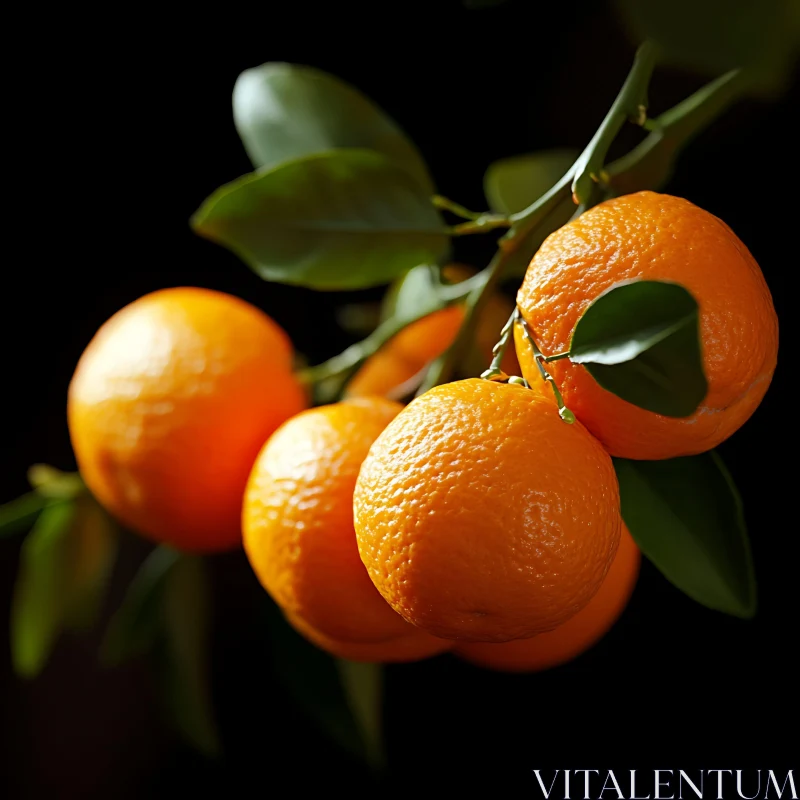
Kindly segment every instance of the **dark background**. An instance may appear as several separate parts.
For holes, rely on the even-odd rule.
[[[105,19],[74,11],[49,19],[47,31],[20,30],[30,55],[10,77],[12,126],[22,142],[9,168],[22,168],[24,179],[7,222],[1,292],[0,336],[5,414],[0,436],[0,503],[26,491],[25,470],[34,461],[74,468],[65,419],[66,388],[78,356],[102,321],[145,292],[174,285],[197,285],[232,292],[263,308],[290,332],[299,350],[316,363],[353,341],[334,325],[336,305],[356,298],[265,284],[228,252],[192,235],[187,219],[211,190],[251,168],[233,127],[229,95],[239,71],[272,59],[317,65],[355,84],[393,115],[419,145],[443,194],[480,209],[482,171],[496,158],[552,146],[584,147],[607,110],[629,68],[634,49],[604,3],[556,4],[534,16],[522,0],[494,9],[468,12],[457,1],[401,3],[265,4],[258,11],[230,4],[183,19],[166,13]],[[272,676],[268,641],[258,610],[260,591],[241,553],[211,559],[215,593],[214,696],[227,757],[214,765],[180,744],[160,721],[155,692],[145,661],[107,672],[95,664],[96,637],[63,639],[42,677],[26,684],[12,676],[6,623],[20,540],[0,540],[0,798],[164,797],[205,790],[238,797],[247,788],[264,795],[289,779],[292,791],[338,789],[357,796],[368,791],[403,794],[441,787],[454,791],[489,785],[502,797],[513,788],[539,797],[532,769],[797,768],[797,742],[786,726],[797,713],[796,595],[797,521],[789,487],[795,426],[784,357],[768,396],[749,423],[720,449],[742,492],[760,586],[760,610],[754,622],[737,621],[693,604],[646,563],[634,597],[622,620],[598,647],[566,667],[528,677],[483,672],[448,657],[388,669],[385,715],[390,771],[380,784],[315,730]],[[797,98],[789,94],[774,102],[742,101],[684,153],[669,189],[720,216],[737,232],[763,267],[781,320],[785,356],[797,237],[791,206],[799,172],[788,142]],[[699,76],[663,69],[652,82],[652,111],[663,110],[703,83]],[[127,539],[113,587],[112,606],[148,546]],[[456,255],[479,266],[489,257],[492,243],[462,242]]]

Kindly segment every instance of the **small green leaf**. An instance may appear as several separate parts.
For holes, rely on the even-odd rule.
[[[18,498],[0,506],[0,538],[13,535],[29,529],[41,512],[51,501],[34,490]]]
[[[83,493],[85,486],[78,472],[68,473],[46,464],[33,464],[28,471],[28,480],[32,487],[44,497],[56,499],[71,499]]]
[[[31,678],[39,674],[46,662],[60,632],[64,613],[65,570],[66,540],[77,509],[73,502],[66,501],[49,506],[43,510],[23,544],[11,611],[11,649],[14,668],[21,677]]]
[[[233,92],[233,108],[236,127],[251,160],[257,169],[272,168],[283,162],[339,148],[361,148],[379,152],[412,175],[428,195],[434,194],[434,186],[425,163],[416,148],[394,121],[359,91],[338,78],[311,67],[278,62],[273,62],[244,71],[237,80]]]
[[[637,461],[615,458],[614,463],[620,486],[622,514],[628,528],[644,554],[674,585],[698,602],[710,608],[744,618],[754,617],[757,604],[756,582],[740,498],[731,477],[718,455],[714,451],[700,455],[659,461]]]
[[[66,556],[67,589],[64,601],[65,625],[72,630],[87,630],[93,626],[100,613],[117,553],[118,533],[116,525],[102,507],[87,493],[78,500],[75,518],[70,531]]]
[[[512,214],[522,211],[551,189],[566,173],[581,153],[568,149],[553,149],[499,160],[490,165],[484,176],[484,191],[491,209],[497,213]],[[571,212],[575,207],[571,202]]]
[[[101,649],[101,661],[108,666],[115,665],[145,652],[154,645],[163,629],[163,599],[168,577],[180,558],[180,553],[165,546],[160,546],[152,551],[139,569],[127,591],[120,607],[110,621]]]
[[[217,190],[191,219],[196,232],[233,250],[264,279],[322,289],[355,289],[387,283],[420,263],[436,262],[448,247],[448,235],[425,190],[403,170],[381,154],[363,150],[336,150],[285,163],[270,171],[252,174]]]
[[[375,770],[385,766],[385,757],[383,745],[382,726],[383,681],[384,673],[381,664],[354,662],[338,658],[336,662],[338,668],[341,682],[351,711],[360,729],[367,758]]]
[[[393,317],[401,319],[409,319],[416,318],[423,310],[428,309],[432,312],[444,306],[437,293],[437,289],[440,284],[437,278],[437,268],[432,265],[423,264],[415,267],[390,286],[383,300],[381,312],[381,322]]]
[[[182,556],[168,573],[163,600],[164,623],[166,640],[163,672],[165,699],[172,721],[186,740],[203,753],[212,757],[220,754],[220,743],[214,719],[210,682],[209,652],[209,633],[210,609],[207,578],[202,558],[194,556]]]
[[[274,603],[265,603],[266,617],[270,635],[273,665],[276,675],[308,717],[328,736],[341,747],[358,758],[371,760],[362,731],[354,716],[351,704],[346,695],[336,660],[309,642],[294,630]]]
[[[796,0],[702,0],[617,0],[617,7],[634,41],[651,40],[661,48],[663,61],[714,75],[736,67],[746,68],[759,78],[766,90],[772,91],[783,86],[789,79],[800,40],[800,11]]]
[[[688,291],[678,284],[659,281],[634,281],[616,285],[596,298],[579,319],[574,330],[570,347],[570,359],[575,363],[583,364],[601,386],[629,402],[653,412],[672,417],[689,417],[706,396],[707,384],[703,371],[699,332],[699,311],[696,301]]]

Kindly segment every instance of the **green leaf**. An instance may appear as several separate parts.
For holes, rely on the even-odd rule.
[[[438,294],[439,281],[437,275],[438,269],[433,265],[422,264],[415,267],[390,286],[383,300],[381,314],[381,322],[393,317],[401,319],[414,319],[424,310],[429,309],[431,313],[444,305]]]
[[[484,176],[484,191],[490,208],[497,213],[512,214],[522,211],[553,187],[566,173],[581,153],[570,149],[553,149],[499,160],[490,165]],[[571,212],[575,207],[571,202]]]
[[[109,666],[118,664],[128,659],[144,653],[154,645],[163,629],[163,598],[169,575],[180,559],[180,553],[165,546],[160,546],[152,551],[143,563],[129,586],[121,605],[111,620],[103,641],[100,654],[102,662]]]
[[[448,235],[426,192],[406,172],[381,154],[363,150],[336,150],[283,164],[270,171],[249,175],[223,187],[209,197],[191,220],[196,232],[233,250],[264,279],[322,289],[355,289],[387,283],[420,263],[436,262],[448,247]]]
[[[51,501],[37,492],[33,491],[0,506],[0,538],[13,535],[26,530],[33,524],[41,512]]]
[[[429,196],[434,193],[433,183],[423,159],[413,144],[394,121],[359,91],[338,78],[311,67],[278,62],[273,62],[244,71],[237,80],[233,92],[233,109],[236,128],[256,169],[271,168],[283,162],[339,148],[357,148],[377,151],[411,174]]]
[[[600,385],[625,400],[648,410],[671,417],[686,417],[693,413],[706,395],[707,385],[703,370],[699,334],[699,311],[696,301],[686,289],[675,283],[637,280],[616,285],[596,298],[576,323],[570,347],[570,359],[575,363],[583,364]]]
[[[190,744],[209,757],[220,754],[220,743],[214,719],[210,685],[209,652],[209,633],[210,611],[207,579],[202,558],[194,556],[182,556],[168,573],[164,595],[165,657],[163,665],[163,686],[167,707],[174,725]]]
[[[789,79],[800,41],[800,7],[796,0],[702,0],[617,0],[617,7],[634,42],[650,39],[662,49],[662,61],[712,74],[739,67],[746,68],[759,78],[765,88],[770,91],[782,88]]]
[[[66,540],[77,509],[74,503],[67,501],[49,506],[42,511],[30,533],[23,543],[11,610],[11,652],[15,671],[22,677],[30,678],[38,675],[46,663],[61,629],[64,610]]]
[[[116,525],[104,509],[87,493],[78,500],[76,514],[69,535],[65,566],[67,570],[67,591],[64,599],[65,625],[72,630],[87,630],[95,624],[102,608],[118,549],[118,531]]]
[[[380,664],[354,662],[338,658],[336,662],[339,672],[340,678],[351,712],[359,727],[364,745],[367,758],[375,769],[379,769],[385,765],[382,731],[383,669]]]
[[[614,463],[620,486],[622,514],[628,528],[644,554],[674,585],[698,602],[710,608],[744,618],[754,617],[757,604],[756,582],[740,498],[731,477],[718,455],[714,451],[700,455],[659,461],[637,461],[615,458]]]
[[[332,740],[345,750],[358,758],[374,763],[374,757],[364,737],[364,731],[355,718],[352,703],[360,702],[348,698],[336,660],[309,642],[292,628],[276,605],[270,602],[265,604],[270,635],[273,665],[276,675],[311,721]]]
[[[32,487],[42,496],[55,499],[71,499],[78,496],[85,490],[85,486],[78,472],[68,473],[46,464],[33,464],[28,471],[28,480]]]

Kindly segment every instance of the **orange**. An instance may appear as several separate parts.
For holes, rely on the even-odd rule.
[[[373,442],[403,406],[382,398],[362,398],[307,410],[283,424],[269,439],[256,460],[245,493],[243,512],[244,547],[255,574],[278,605],[289,615],[299,618],[325,636],[344,641],[373,643],[408,635],[411,627],[385,603],[373,585],[359,557],[353,525],[353,493],[359,469]]]
[[[377,643],[359,643],[342,641],[325,635],[311,627],[299,617],[286,615],[291,625],[310,642],[335,657],[353,661],[371,663],[400,663],[418,661],[444,652],[452,648],[453,642],[431,636],[420,630],[409,626],[409,631],[406,635]]]
[[[617,554],[606,577],[597,593],[582,610],[566,622],[552,631],[529,638],[500,644],[472,643],[458,646],[456,654],[476,665],[502,671],[517,672],[541,671],[569,662],[596,644],[612,627],[626,608],[635,587],[640,568],[641,554],[627,529],[623,527]]]
[[[127,525],[154,540],[188,550],[213,551],[237,547],[241,541],[240,514],[243,491],[252,462],[265,438],[282,422],[305,406],[304,392],[292,372],[292,346],[285,332],[259,309],[230,295],[198,288],[175,288],[150,293],[120,310],[100,328],[81,357],[69,387],[68,402],[69,431],[81,475],[98,501]]]
[[[444,353],[455,339],[465,316],[464,305],[454,305],[435,312],[410,324],[392,339],[377,353],[366,361],[348,384],[346,394],[349,398],[373,395],[384,396],[408,393],[404,385],[410,381],[430,363]],[[489,367],[492,357],[492,349],[500,337],[501,331],[513,310],[513,304],[501,295],[492,295],[484,308],[475,331],[475,346],[483,361],[483,368]],[[509,375],[520,374],[520,369],[513,346],[508,346],[504,354],[502,369]],[[475,272],[459,265],[450,265],[445,272],[458,283]]]
[[[549,236],[531,262],[516,301],[544,355],[567,351],[577,320],[595,298],[618,282],[633,279],[667,280],[684,285],[699,303],[702,350],[709,389],[703,404],[688,418],[669,418],[636,407],[600,387],[584,367],[562,360],[549,365],[569,408],[613,455],[637,459],[659,459],[695,454],[713,448],[737,430],[755,411],[769,386],[777,361],[778,325],[772,299],[760,269],[746,247],[722,221],[684,199],[646,191],[611,199],[590,210]],[[528,344],[516,329],[517,350],[524,373],[534,390],[549,394],[551,389],[539,378]]]
[[[610,457],[579,423],[570,426],[559,418],[555,404],[524,387],[471,379],[438,386],[411,402],[376,440],[361,469],[354,495],[355,526],[360,554],[375,585],[392,608],[412,623],[434,635],[455,640],[501,642],[551,630],[582,609],[599,588],[616,552],[621,526],[618,487]]]

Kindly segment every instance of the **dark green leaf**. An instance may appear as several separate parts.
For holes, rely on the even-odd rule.
[[[169,572],[164,593],[165,657],[163,669],[165,700],[174,724],[189,743],[208,756],[217,756],[221,750],[214,718],[210,684],[210,670],[209,633],[210,611],[207,580],[202,559],[198,557],[182,556]]]
[[[661,47],[663,59],[675,65],[714,74],[738,67],[747,68],[760,78],[765,88],[771,90],[781,87],[789,78],[800,40],[800,6],[796,0],[702,0],[617,0],[617,5],[634,41],[651,40]]]
[[[554,186],[566,173],[578,157],[580,152],[567,149],[554,149],[545,151],[502,159],[490,165],[484,177],[484,191],[491,209],[496,212],[506,214],[513,214],[524,210]]]
[[[341,681],[351,712],[359,727],[368,760],[377,770],[384,766],[384,754],[382,730],[383,668],[380,664],[355,662],[338,659],[337,664]]]
[[[44,508],[49,504],[50,500],[34,491],[24,495],[0,506],[0,538],[22,532],[30,528]]]
[[[94,625],[100,613],[117,553],[118,538],[116,525],[102,507],[90,495],[86,494],[77,501],[77,511],[70,531],[66,556],[67,589],[64,601],[65,625],[71,629],[85,630]]]
[[[717,454],[710,452],[701,455],[658,461],[634,461],[616,458],[614,462],[620,486],[622,512],[626,525],[644,554],[672,583],[696,601],[713,609],[749,619],[755,614],[757,602],[755,577],[740,498],[731,477]]]
[[[387,283],[418,264],[437,261],[447,248],[448,236],[440,218],[424,190],[406,172],[380,154],[363,150],[337,150],[288,162],[270,171],[250,175],[219,189],[204,204],[191,220],[196,232],[230,248],[265,279],[323,289],[354,289]]]
[[[235,124],[251,160],[256,168],[272,168],[283,162],[339,148],[361,148],[380,152],[414,177],[428,195],[434,194],[433,184],[424,161],[415,147],[393,120],[359,91],[337,78],[314,68],[278,62],[273,62],[244,71],[238,78],[233,91],[233,107]]]
[[[273,603],[267,603],[266,607],[274,669],[277,676],[309,718],[338,745],[359,758],[370,760],[369,752],[343,687],[336,660],[310,643],[293,629]]]
[[[11,611],[11,649],[14,668],[21,677],[35,677],[44,667],[61,629],[64,611],[66,541],[76,510],[75,503],[66,501],[49,506],[42,511],[30,533],[23,543]]]
[[[570,348],[570,357],[573,362],[583,364],[602,387],[631,403],[657,413],[674,417],[690,416],[706,396],[707,385],[703,370],[699,334],[699,313],[697,303],[689,292],[678,284],[659,281],[633,281],[614,286],[594,300],[575,325]]]
[[[108,665],[114,665],[145,652],[155,644],[163,628],[163,599],[168,577],[180,559],[178,552],[161,545],[151,552],[140,568],[130,585],[120,607],[111,620],[101,648],[101,660]]]

